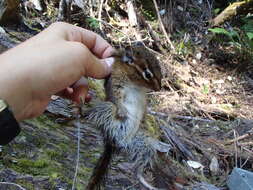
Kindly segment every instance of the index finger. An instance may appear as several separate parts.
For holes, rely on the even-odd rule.
[[[113,50],[112,46],[105,40],[99,35],[91,31],[84,29],[80,27],[65,23],[64,22],[66,33],[67,35],[65,36],[67,41],[73,41],[80,42],[90,49],[90,51],[100,58],[106,58],[110,56]]]

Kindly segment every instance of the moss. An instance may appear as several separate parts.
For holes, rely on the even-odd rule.
[[[80,167],[79,170],[79,176],[82,176],[82,179],[87,179],[87,181],[89,177],[92,173],[93,169],[91,168],[90,168],[83,166],[84,167]]]
[[[93,149],[84,153],[84,157],[89,160],[90,163],[95,165],[97,162],[102,152],[101,148],[95,148],[97,149]]]
[[[63,167],[62,169],[61,164],[58,163],[49,159],[43,157],[36,160],[35,161],[26,159],[18,159],[16,164],[11,164],[9,167],[20,173],[23,173],[36,176],[39,175],[41,175],[52,176],[53,174],[63,172]]]
[[[27,120],[27,122],[32,124],[40,128],[46,128],[46,127],[51,129],[53,127],[60,127],[60,125],[56,123],[47,116],[43,114],[43,115],[40,116],[29,120]]]
[[[221,104],[220,107],[225,110],[228,111],[232,111],[233,110],[233,106],[230,104]]]
[[[61,152],[54,150],[48,150],[50,149],[46,150],[46,152],[47,156],[51,159],[49,160],[58,160],[62,158]]]
[[[37,168],[44,168],[48,166],[49,164],[47,160],[42,160],[44,159],[34,161],[26,159],[20,159],[18,162],[18,166],[24,168],[34,167]]]
[[[58,146],[62,152],[68,152],[69,150],[69,145],[68,145],[64,143],[60,143]]]
[[[145,126],[148,131],[150,135],[156,138],[160,136],[160,132],[158,124],[154,116],[147,114],[145,120]]]
[[[103,85],[103,82],[98,80],[90,79],[89,78],[88,83],[89,87],[95,91],[98,98],[101,98],[99,99],[104,100],[105,98],[105,93]]]
[[[27,190],[34,190],[35,188],[34,189],[34,184],[31,182],[24,179],[17,179],[16,182],[18,184],[25,188]]]

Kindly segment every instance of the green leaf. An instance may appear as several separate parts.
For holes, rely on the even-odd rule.
[[[208,30],[216,34],[223,34],[229,36],[230,36],[229,32],[223,28],[219,28],[218,27],[209,29]]]
[[[209,94],[209,85],[204,84],[203,86],[202,93],[205,94]]]
[[[99,21],[97,19],[90,17],[91,18],[87,18],[87,22],[89,23],[89,26],[96,29],[99,28]]]
[[[216,15],[222,10],[219,8],[218,8],[214,9],[215,16]]]
[[[253,40],[253,32],[247,32],[246,34],[250,40]]]

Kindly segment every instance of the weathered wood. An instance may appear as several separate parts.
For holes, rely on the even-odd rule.
[[[132,0],[128,0],[127,3],[127,9],[128,15],[130,26],[137,26],[137,18],[133,3],[133,2]]]
[[[8,49],[9,49],[15,46],[17,44],[9,38],[7,34],[3,33],[0,32],[0,53],[1,53],[7,50]]]
[[[253,13],[253,0],[243,0],[245,1],[236,2],[232,4],[230,4],[227,8],[211,21],[212,26],[217,26],[223,24],[225,21],[230,20],[236,16],[240,14],[244,14],[244,15],[248,13]]]
[[[163,131],[165,136],[170,143],[176,147],[177,147],[177,149],[181,152],[184,157],[190,160],[194,160],[194,157],[189,148],[186,147],[186,146],[175,133],[175,132],[170,129],[167,127],[161,126],[162,131]]]
[[[50,101],[50,102],[45,110],[52,114],[67,118],[73,118],[75,111],[71,105],[72,105],[71,101],[59,97],[55,100]]]

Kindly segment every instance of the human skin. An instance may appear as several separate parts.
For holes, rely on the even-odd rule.
[[[106,77],[110,73],[113,60],[112,58],[108,58],[111,54],[113,49],[107,42],[98,35],[90,31],[65,23],[58,22],[51,25],[46,29],[37,35],[0,55],[0,98],[6,100],[18,121],[34,117],[40,115],[45,109],[49,102],[52,95],[59,94],[79,103],[81,97],[83,98],[87,97],[88,87],[83,77],[91,77],[99,79]]]

